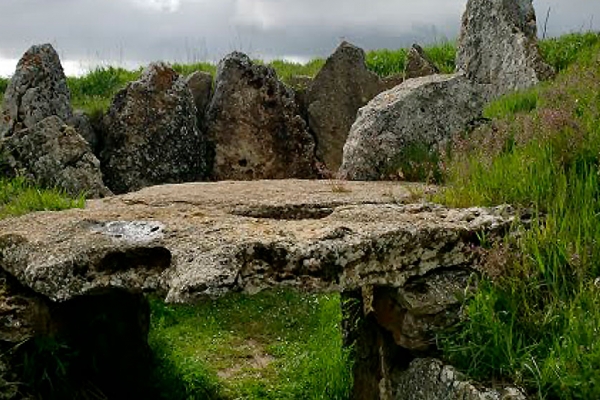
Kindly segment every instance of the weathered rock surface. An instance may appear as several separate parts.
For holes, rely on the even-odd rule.
[[[9,136],[22,129],[30,128],[39,122],[50,116],[57,116],[67,122],[72,115],[72,109],[70,103],[70,94],[66,82],[66,78],[57,53],[50,44],[31,46],[20,60],[4,95],[0,118],[0,139]]]
[[[410,156],[411,148],[418,146],[433,147],[442,144],[455,134],[461,132],[474,120],[479,118],[485,104],[485,87],[472,82],[460,73],[453,75],[436,75],[408,80],[396,87],[379,95],[359,111],[357,119],[353,125],[344,146],[343,163],[339,173],[342,178],[354,180],[366,180],[389,179],[399,174],[398,167],[405,158]]]
[[[197,111],[198,126],[203,128],[205,119],[205,114],[213,93],[213,78],[211,74],[203,71],[197,71],[186,77],[186,81],[192,93]]]
[[[133,193],[88,202],[86,209],[39,213],[0,221],[0,268],[52,304],[65,304],[99,293],[135,293],[139,291],[155,291],[171,302],[191,302],[206,296],[217,296],[229,291],[255,292],[264,288],[284,285],[320,290],[338,290],[359,295],[353,302],[342,302],[353,312],[344,311],[346,343],[352,343],[357,353],[354,399],[392,399],[391,394],[400,393],[394,371],[407,367],[414,353],[428,350],[436,331],[456,322],[460,299],[476,282],[476,270],[482,254],[477,248],[481,235],[491,238],[504,234],[515,219],[510,207],[453,209],[427,203],[405,204],[414,201],[414,186],[389,182],[346,182],[280,180],[275,181],[196,183],[156,186]],[[102,312],[86,302],[77,309],[92,316]],[[94,303],[117,311],[123,307],[105,299]],[[142,360],[142,348],[137,341],[136,353],[127,355],[133,360]],[[143,312],[137,317],[129,316],[130,323],[145,323]],[[406,365],[398,365],[398,360],[406,360]],[[118,322],[122,316],[107,319]],[[436,189],[420,186],[425,191]]]
[[[453,368],[427,356],[437,352],[434,343],[435,332],[453,324],[457,321],[462,298],[477,287],[477,275],[467,266],[449,269],[438,269],[426,275],[414,278],[402,287],[396,288],[383,285],[365,286],[361,288],[342,292],[342,302],[344,345],[352,349],[354,358],[352,400],[514,400],[527,398],[517,388],[508,386],[486,390],[482,385],[470,382]]]
[[[307,93],[306,98],[309,125],[315,135],[317,144],[317,156],[326,166],[333,173],[337,172],[342,162],[342,151],[352,125],[355,121],[358,109],[366,104],[374,97],[382,91],[383,84],[378,76],[367,69],[365,61],[365,54],[363,50],[344,41],[327,60],[325,64],[313,81]]]
[[[214,158],[212,178],[216,180],[245,180],[264,179],[309,178],[315,177],[314,140],[308,131],[294,98],[294,92],[279,81],[273,68],[253,64],[247,56],[235,51],[220,62],[218,68],[215,91],[207,113],[207,131],[214,146]]]
[[[457,323],[459,319],[459,314],[462,298],[477,286],[477,274],[466,267],[452,270],[435,271],[409,280],[400,288],[377,287],[369,293],[363,295],[370,306],[379,325],[391,333],[396,345],[412,351],[427,351],[434,345],[435,334]]]
[[[107,186],[116,193],[128,192],[148,186],[165,183],[175,183],[201,180],[206,177],[206,142],[204,134],[199,130],[196,117],[197,111],[191,92],[184,78],[179,76],[174,70],[161,62],[149,66],[138,81],[132,82],[117,94],[103,122],[102,150],[100,156],[102,168]]]
[[[406,80],[404,76],[404,73],[398,73],[382,78],[382,88],[381,92],[392,89],[393,88],[401,84]]]
[[[409,79],[438,74],[440,71],[425,53],[421,46],[414,43],[407,55],[407,61],[405,69],[405,79]]]
[[[98,135],[91,122],[89,118],[85,112],[81,110],[75,110],[72,117],[67,121],[66,121],[68,125],[70,125],[84,138],[91,148],[93,153],[96,154],[99,149],[99,139]]]
[[[452,367],[444,364],[438,360],[427,358],[417,358],[411,362],[407,370],[398,374],[394,383],[396,391],[393,400],[512,400],[526,400],[525,396],[519,389],[512,387],[507,387],[499,389],[483,389],[474,385]]]
[[[503,230],[513,218],[500,209],[481,209],[453,210],[431,205],[399,205],[399,201],[408,200],[411,196],[406,187],[399,184],[347,182],[343,192],[336,190],[327,181],[272,181],[203,183],[158,186],[127,195],[89,202],[86,210],[71,210],[59,213],[38,213],[20,218],[0,221],[0,266],[39,293],[58,301],[99,288],[141,288],[163,292],[168,301],[183,302],[207,295],[217,295],[230,290],[245,290],[251,292],[267,287],[286,284],[318,288],[352,288],[379,284],[391,287],[402,287],[412,279],[440,268],[450,268],[472,265],[478,256],[471,250],[479,232]]]
[[[530,87],[553,75],[552,68],[542,61],[537,44],[537,28],[535,11],[531,0],[469,0],[463,18],[458,48],[457,61],[458,69],[464,71],[469,78],[479,83],[490,84],[490,96],[494,98],[511,91]]]
[[[20,130],[0,141],[0,154],[2,154],[2,165],[0,169],[4,176],[10,176],[17,172],[37,183],[41,187],[52,188],[57,187],[74,196],[84,192],[90,197],[104,197],[112,194],[106,187],[103,182],[98,159],[94,156],[87,142],[72,127],[67,125],[59,117],[51,116],[26,129]]]

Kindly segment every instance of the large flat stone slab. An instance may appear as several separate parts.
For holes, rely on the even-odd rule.
[[[284,180],[272,181],[196,183],[150,187],[134,193],[88,202],[86,208],[55,212],[42,212],[0,221],[0,266],[35,291],[59,302],[95,289],[110,287],[156,290],[164,294],[168,301],[187,302],[206,295],[213,296],[232,290],[254,291],[274,285],[291,285],[321,289],[352,288],[367,285],[402,286],[409,278],[426,274],[434,269],[471,266],[478,255],[472,250],[481,232],[493,232],[506,229],[513,219],[508,208],[454,210],[430,204],[411,204],[426,187],[388,182],[346,182]]]

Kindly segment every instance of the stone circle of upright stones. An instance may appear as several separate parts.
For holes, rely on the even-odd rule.
[[[207,112],[207,132],[212,143],[213,161],[212,178],[216,180],[241,180],[303,178],[315,178],[315,141],[308,131],[295,100],[294,92],[279,81],[275,72],[271,67],[253,64],[245,54],[234,52],[226,57],[219,63],[214,94]]]
[[[435,153],[456,134],[465,130],[480,118],[486,102],[511,91],[528,88],[551,75],[551,68],[541,61],[536,41],[535,13],[531,0],[469,0],[464,16],[457,59],[459,73],[452,75],[433,75],[423,78],[409,79],[400,85],[379,95],[360,111],[344,146],[343,161],[339,176],[353,180],[374,180],[402,176],[401,168],[409,162],[412,153]]]
[[[112,194],[104,185],[98,159],[94,155],[88,143],[78,131],[82,126],[73,115],[66,78],[57,53],[50,44],[31,46],[20,60],[4,96],[0,121],[0,175],[7,176],[22,175],[41,187],[60,189],[73,196],[85,193],[87,197],[100,197]]]
[[[150,64],[139,80],[130,83],[116,95],[110,108],[103,120],[103,142],[100,157],[102,168],[107,186],[116,193],[130,192],[149,186],[166,183],[176,183],[203,180],[206,176],[206,143],[204,134],[199,130],[196,117],[197,111],[192,94],[184,78],[179,76],[173,69],[162,63]]]
[[[342,162],[342,151],[351,127],[356,118],[357,111],[374,97],[382,91],[382,82],[378,76],[367,69],[365,61],[365,54],[363,50],[347,42],[342,42],[328,59],[309,87],[306,96],[307,110],[309,125],[315,135],[317,146],[317,156],[331,173],[337,172]]]
[[[535,11],[531,0],[469,0],[463,17],[457,56],[457,68],[465,72],[468,77],[477,82],[491,85],[490,90],[491,98],[495,98],[512,91],[530,87],[552,76],[555,71],[540,58],[537,42],[537,28]]]

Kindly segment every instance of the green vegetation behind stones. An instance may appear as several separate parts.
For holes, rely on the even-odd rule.
[[[579,57],[581,52],[592,47],[600,42],[600,32],[586,32],[584,33],[574,33],[561,36],[556,38],[552,38],[540,41],[539,45],[542,58],[552,66],[559,72],[565,69],[575,61]]]
[[[408,49],[401,49],[395,50],[384,49],[380,50],[375,50],[367,52],[366,62],[369,69],[382,77],[386,77],[392,75],[403,74],[405,69],[408,53]],[[424,47],[424,52],[438,68],[441,73],[453,73],[455,70],[456,46],[453,42],[446,41],[439,44]]]
[[[71,101],[74,108],[84,110],[93,119],[98,119],[109,107],[115,94],[121,89],[125,87],[128,82],[138,79],[142,70],[133,71],[129,71],[122,68],[112,67],[99,67],[80,77],[71,77],[67,78],[68,85],[71,92]]]
[[[74,108],[82,109],[92,116],[97,116],[107,110],[116,92],[129,82],[139,78],[142,69],[131,71],[116,67],[99,67],[80,77],[71,77],[67,79],[72,95],[72,101]],[[543,58],[559,71],[563,70],[576,59],[581,51],[600,41],[600,33],[591,33],[571,34],[540,41],[540,48]],[[381,49],[366,52],[366,62],[369,69],[382,77],[400,74],[404,72],[407,54],[407,49],[399,49],[395,50]],[[301,75],[315,77],[326,61],[321,58],[316,58],[305,64],[276,60],[268,63],[273,67],[284,82],[290,81],[293,77]],[[456,44],[452,41],[446,41],[424,47],[425,52],[442,73],[453,73],[455,69]],[[173,64],[174,69],[180,74],[188,75],[195,71],[205,71],[214,75],[216,71],[216,65],[211,63],[195,63],[193,64]],[[0,101],[8,83],[8,79],[0,78]]]
[[[600,399],[600,342],[598,338],[600,326],[600,177],[600,46],[578,48],[577,64],[564,68],[555,81],[522,93],[508,96],[489,106],[485,114],[494,118],[492,123],[456,141],[446,172],[448,188],[435,199],[451,206],[476,206],[508,203],[528,211],[532,219],[528,226],[515,226],[517,234],[493,245],[484,266],[486,277],[478,293],[465,304],[466,317],[460,326],[439,338],[447,359],[477,379],[514,382],[527,388],[535,399]]]
[[[275,60],[269,63],[270,66],[274,68],[281,80],[287,83],[292,78],[298,76],[304,76],[315,77],[325,63],[325,59],[320,58],[316,58],[304,64],[291,62],[280,60]]]
[[[217,66],[215,64],[209,63],[181,64],[177,63],[172,65],[172,68],[178,73],[182,75],[186,76],[198,71],[207,72],[214,76],[216,73]]]
[[[383,49],[381,50],[371,51],[366,53],[366,63],[368,68],[380,76],[384,77],[403,73],[405,68],[407,55],[408,53],[406,49],[393,50]]]

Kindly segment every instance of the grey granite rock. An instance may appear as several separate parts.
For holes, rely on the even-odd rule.
[[[0,139],[9,136],[22,129],[30,128],[47,117],[56,116],[66,122],[72,117],[72,109],[70,103],[70,94],[68,89],[65,75],[58,55],[50,44],[31,46],[18,62],[16,70],[5,92],[0,115]]]
[[[206,146],[206,137],[198,128],[196,115],[197,111],[192,94],[184,78],[180,76],[166,64],[158,63],[149,66],[138,81],[131,82],[117,94],[103,122],[102,148],[100,152],[100,159],[107,186],[117,194],[136,190],[148,186],[165,183],[173,183],[202,180],[207,177]]]

